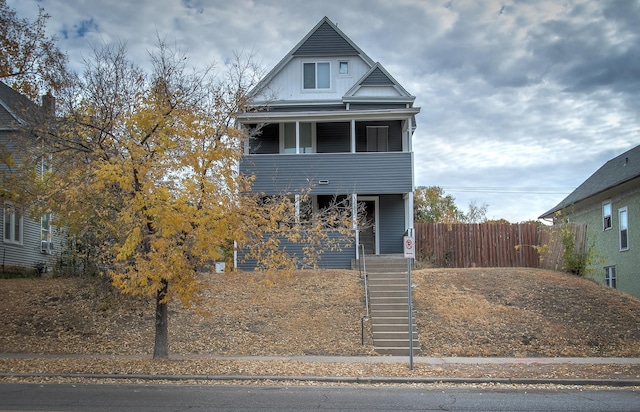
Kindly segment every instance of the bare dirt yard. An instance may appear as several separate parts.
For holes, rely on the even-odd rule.
[[[121,296],[102,278],[0,279],[0,353],[119,355],[112,358],[100,357],[32,359],[0,358],[0,372],[103,373],[223,373],[355,376],[441,376],[531,376],[533,371],[527,364],[500,368],[465,366],[421,366],[409,373],[404,365],[323,365],[294,362],[207,361],[208,355],[257,355],[280,356],[323,355],[375,355],[365,323],[365,345],[361,341],[361,318],[364,313],[363,283],[357,271],[328,270],[324,271],[304,271],[278,279],[273,287],[263,288],[261,274],[247,273],[211,275],[205,278],[201,304],[188,310],[173,302],[170,306],[170,354],[182,355],[182,360],[155,362],[149,359],[153,344],[154,304],[152,299]],[[415,318],[419,333],[423,356],[439,357],[462,356],[500,357],[640,357],[640,300],[585,279],[557,272],[521,268],[426,269],[413,272]],[[582,370],[563,365],[538,367],[535,375],[595,377],[606,375],[640,377],[639,366],[597,365]]]

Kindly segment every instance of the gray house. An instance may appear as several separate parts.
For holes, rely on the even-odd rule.
[[[590,267],[587,275],[595,280],[633,295],[640,297],[640,147],[639,145],[608,161],[556,206],[540,216],[545,219],[553,219],[558,210],[572,222],[587,224],[587,245],[594,244],[597,257]]]
[[[413,227],[413,192],[414,188],[412,139],[415,128],[415,115],[421,110],[413,106],[415,99],[383,67],[368,56],[332,22],[325,17],[273,68],[250,94],[255,107],[269,109],[246,112],[239,117],[240,124],[248,129],[260,123],[265,125],[257,138],[248,139],[245,146],[245,156],[239,165],[241,173],[255,175],[253,191],[274,196],[286,190],[300,190],[311,186],[313,203],[321,205],[334,196],[347,197],[354,204],[364,204],[369,224],[365,229],[355,227],[353,245],[363,245],[366,254],[397,254],[403,252],[402,238],[407,230]],[[349,268],[353,259],[358,259],[362,249],[353,246],[342,250],[323,253],[319,265],[326,268]],[[287,249],[295,251],[295,245],[285,245]]]
[[[60,252],[60,237],[55,228],[51,223],[52,215],[48,214],[35,219],[31,218],[23,205],[19,205],[12,202],[12,196],[3,185],[0,189],[3,211],[0,215],[0,225],[2,232],[2,241],[0,245],[0,270],[7,270],[13,268],[33,269],[37,267],[42,268],[50,267],[55,261]],[[0,83],[0,177],[4,180],[9,172],[7,161],[9,155],[19,162],[20,156],[19,143],[24,142],[25,137],[20,128],[25,122],[25,118],[44,109],[33,103],[27,98],[2,82]],[[43,103],[53,104],[52,96],[44,96]]]

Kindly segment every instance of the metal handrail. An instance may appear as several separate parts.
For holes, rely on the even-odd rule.
[[[363,274],[365,294],[365,301],[366,317],[369,318],[369,301],[367,276],[366,267],[366,263],[364,251],[364,245],[360,244],[362,251],[360,255],[359,264],[359,268],[361,268]]]

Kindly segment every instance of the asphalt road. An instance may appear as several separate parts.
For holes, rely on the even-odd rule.
[[[138,385],[0,384],[0,411],[130,411],[134,412],[161,411],[276,411],[281,412],[319,410],[352,411],[616,411],[640,411],[640,391],[629,389],[605,389],[569,388],[534,389],[523,387],[509,387],[487,388],[424,386],[375,387],[367,386],[344,387],[318,386],[290,386],[164,385]]]

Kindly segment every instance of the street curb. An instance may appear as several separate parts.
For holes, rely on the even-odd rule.
[[[640,380],[634,379],[585,379],[535,378],[463,378],[441,377],[360,377],[286,376],[277,376],[261,375],[257,376],[239,375],[165,375],[119,374],[57,374],[35,373],[0,373],[0,378],[60,378],[134,380],[165,381],[260,381],[283,382],[311,382],[334,383],[369,384],[497,384],[520,385],[544,385],[587,386],[640,387]]]

